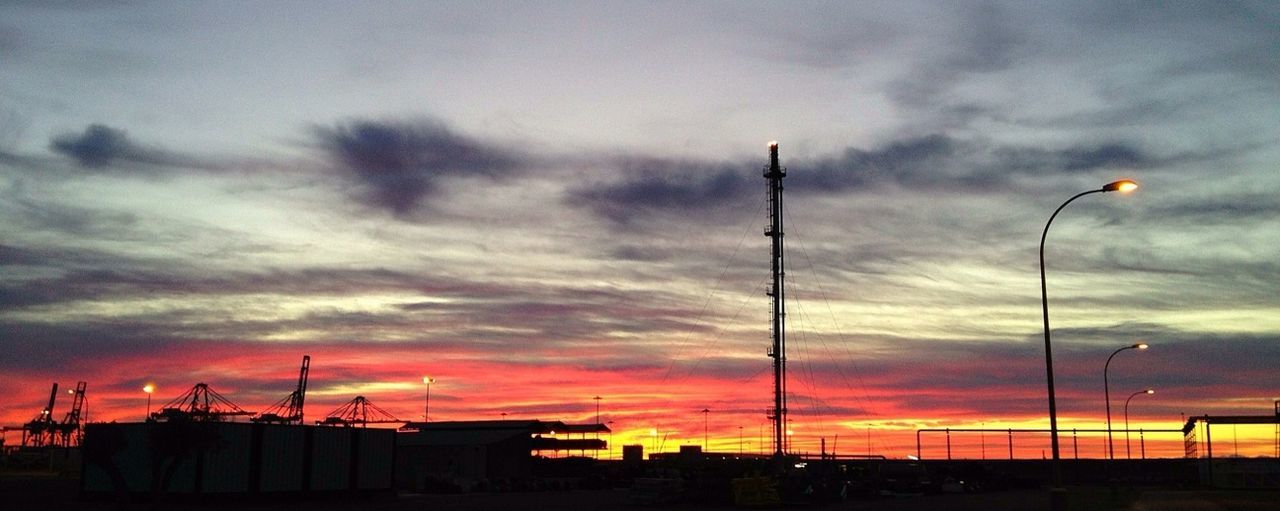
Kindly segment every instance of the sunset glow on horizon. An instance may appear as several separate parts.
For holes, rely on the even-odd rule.
[[[776,146],[785,176],[787,344],[792,451],[909,456],[930,457],[946,457],[946,428],[992,430],[951,433],[952,457],[1034,458],[1049,449],[1048,434],[1012,430],[1049,428],[1036,244],[1053,210],[1076,193],[1094,191],[1057,215],[1044,252],[1062,456],[1103,457],[1106,437],[1107,422],[1102,364],[1119,347],[1151,345],[1115,355],[1109,367],[1112,429],[1123,429],[1125,397],[1151,387],[1127,406],[1131,435],[1114,434],[1118,456],[1181,457],[1186,418],[1205,415],[1271,415],[1280,399],[1280,145],[1277,8],[1270,4],[1163,6],[1156,13],[1106,2],[877,3],[859,4],[700,3],[378,4],[272,2],[249,9],[162,3],[46,6],[36,2],[0,5],[0,138],[0,420],[15,429],[39,414],[55,381],[63,390],[85,381],[89,421],[136,421],[201,382],[250,411],[261,412],[293,391],[303,355],[311,356],[305,420],[311,424],[358,395],[406,421],[429,421],[544,419],[610,426],[608,458],[630,443],[667,452],[706,441],[713,452],[771,452],[770,264],[765,167]],[[1275,456],[1280,431],[1270,426],[1213,427],[1214,455]],[[72,397],[60,390],[54,416],[61,420]]]

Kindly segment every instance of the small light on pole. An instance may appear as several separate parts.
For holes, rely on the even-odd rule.
[[[150,418],[150,410],[151,396],[155,389],[156,388],[154,384],[148,383],[142,389],[147,396],[147,411],[143,419]]]
[[[429,422],[429,408],[430,392],[431,384],[435,382],[435,379],[429,376],[423,376],[423,383],[426,384],[426,397],[424,409],[424,422]]]
[[[1149,349],[1149,345],[1145,343],[1137,343],[1130,346],[1123,347],[1116,350],[1109,356],[1104,367],[1104,398],[1106,402],[1107,429],[1108,437],[1108,458],[1114,460],[1114,449],[1112,437],[1112,430],[1110,410],[1108,370],[1110,362],[1114,356],[1123,351],[1132,349],[1141,350]]]
[[[1131,454],[1129,434],[1129,430],[1128,409],[1130,400],[1136,396],[1146,394],[1154,394],[1154,389],[1148,388],[1131,394],[1126,400],[1124,411],[1125,421],[1126,459],[1131,459]]]

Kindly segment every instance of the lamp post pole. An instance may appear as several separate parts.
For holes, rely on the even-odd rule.
[[[430,392],[431,384],[435,382],[434,378],[428,376],[423,378],[423,381],[426,386],[426,397],[424,409],[424,423],[429,421],[429,408]]]
[[[1045,277],[1044,248],[1049,228],[1060,211],[1073,201],[1085,195],[1114,191],[1126,192],[1137,188],[1137,183],[1125,180],[1109,183],[1101,188],[1082,192],[1073,196],[1058,207],[1046,223],[1039,245],[1040,280],[1042,295],[1042,309],[1047,383],[1051,438],[1053,479],[1054,492],[1063,492],[1057,424],[1056,401],[1054,382],[1046,281]],[[1051,508],[1061,508],[1066,503],[1054,498],[1051,502]]]
[[[600,417],[600,400],[602,399],[599,395],[592,398],[596,403],[596,424],[601,424]]]
[[[1109,459],[1114,460],[1114,448],[1112,436],[1112,424],[1110,411],[1109,388],[1108,371],[1111,360],[1119,353],[1126,350],[1133,349],[1145,350],[1149,346],[1145,343],[1138,343],[1133,345],[1120,348],[1114,351],[1108,358],[1104,367],[1104,398],[1106,402],[1107,431],[1108,437],[1108,453]]]
[[[1128,409],[1130,400],[1136,396],[1144,394],[1154,394],[1155,390],[1149,388],[1132,394],[1126,399],[1124,408],[1125,426],[1126,454],[1126,459],[1131,459],[1131,453],[1129,439],[1129,430]]]
[[[146,393],[147,397],[147,402],[146,415],[144,416],[144,420],[150,419],[151,396],[155,389],[155,386],[152,384],[146,384],[143,388],[144,393]]]
[[[703,450],[704,454],[709,451],[708,432],[708,426],[709,408],[705,408],[701,411],[704,415],[704,439]]]

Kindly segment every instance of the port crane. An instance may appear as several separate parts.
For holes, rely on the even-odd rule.
[[[22,426],[22,445],[27,446],[38,447],[55,444],[57,437],[56,432],[58,428],[58,423],[53,417],[53,413],[56,402],[58,388],[58,384],[54,381],[47,405],[33,419]]]
[[[203,383],[198,383],[192,388],[173,400],[163,405],[160,410],[151,414],[149,419],[157,421],[221,421],[238,416],[253,416],[252,412],[245,411]]]
[[[388,412],[370,402],[363,396],[356,396],[355,398],[331,412],[327,416],[323,421],[316,421],[317,425],[352,427],[358,425],[365,428],[369,423],[400,423],[405,422],[398,419]]]
[[[304,419],[304,404],[309,372],[310,359],[309,355],[304,355],[296,387],[294,391],[286,397],[250,420],[257,423],[284,424],[302,424]]]

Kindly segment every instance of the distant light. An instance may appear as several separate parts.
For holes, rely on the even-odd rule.
[[[807,463],[805,462],[802,462],[794,464],[794,468],[803,468],[807,467]]]
[[[1139,343],[1132,346],[1137,349],[1142,349],[1144,350],[1149,348],[1149,345],[1146,343]]]
[[[423,383],[428,384],[428,385],[435,382],[434,378],[428,376],[424,376],[423,379]]]
[[[75,390],[73,389],[68,389],[67,393],[70,394],[74,394],[75,392]]]
[[[142,390],[144,391],[144,392],[149,394],[154,392],[155,388],[156,387],[152,384],[145,384]]]
[[[768,146],[772,148],[778,146],[778,142],[776,140],[774,141],[770,141],[768,145]]]
[[[1147,394],[1154,394],[1156,390],[1152,389],[1146,389],[1145,392]]]
[[[786,431],[786,435],[790,436],[794,434],[794,431],[789,429],[787,430]]]
[[[916,457],[918,456],[911,455],[907,455],[906,458],[910,460],[917,460],[917,462],[920,458]]]
[[[549,434],[554,436],[557,433],[553,430],[549,432]]]

